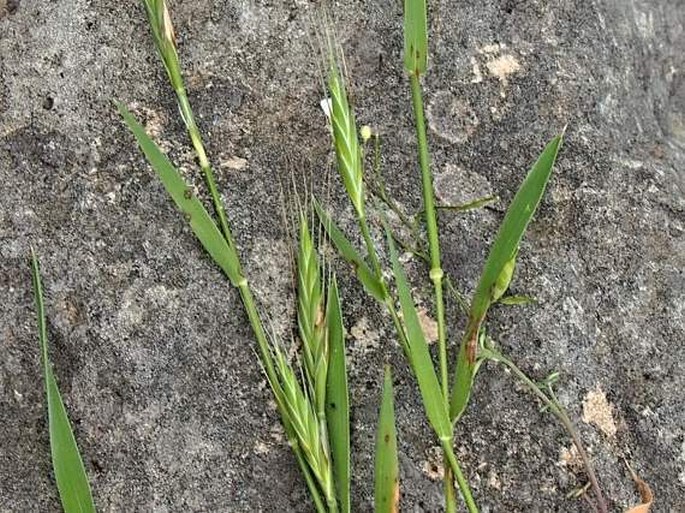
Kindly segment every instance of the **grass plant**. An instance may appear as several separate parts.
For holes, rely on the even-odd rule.
[[[445,473],[445,503],[447,512],[457,512],[454,479],[469,513],[479,511],[468,482],[454,451],[454,426],[466,410],[477,369],[484,361],[493,360],[510,368],[547,405],[569,431],[575,443],[579,442],[570,422],[550,388],[544,389],[520,371],[510,359],[483,343],[485,318],[493,303],[518,304],[530,301],[526,296],[505,296],[514,272],[520,241],[540,202],[562,142],[563,134],[551,140],[527,175],[509,207],[482,270],[478,286],[469,303],[442,268],[438,216],[440,212],[461,212],[488,205],[495,197],[479,198],[464,205],[437,205],[434,195],[420,77],[426,73],[428,54],[427,6],[425,0],[404,0],[404,67],[409,79],[416,130],[417,154],[423,201],[423,210],[409,217],[387,193],[380,172],[380,137],[363,130],[363,141],[375,140],[373,173],[365,173],[364,147],[359,138],[355,115],[347,91],[339,52],[329,30],[326,34],[331,131],[339,174],[352,207],[365,252],[359,252],[319,202],[312,198],[312,207],[337,252],[351,264],[363,288],[385,308],[391,319],[399,343],[419,387],[426,417],[443,450]],[[121,115],[178,208],[183,212],[200,243],[238,290],[256,339],[259,357],[277,404],[285,431],[318,512],[351,512],[349,398],[341,308],[336,278],[322,268],[317,249],[315,231],[303,209],[299,214],[297,261],[297,331],[301,349],[298,357],[290,361],[281,341],[267,335],[258,306],[240,262],[239,254],[185,88],[169,10],[164,0],[144,0],[156,48],[166,71],[213,204],[216,222],[175,168],[123,104],[118,105]],[[391,376],[387,369],[377,435],[375,501],[377,511],[397,511],[399,507],[399,474]],[[433,292],[438,329],[437,366],[433,361],[396,245],[426,261]],[[450,294],[469,319],[456,356],[455,372],[450,380],[445,294]],[[369,195],[396,214],[411,231],[414,240],[406,242],[393,234],[381,209],[368,208]],[[375,244],[368,214],[376,215],[385,232],[386,247]],[[604,501],[588,459],[588,473],[600,512]],[[390,269],[384,267],[383,254],[389,255]],[[426,240],[420,235],[425,226]]]
[[[268,336],[248,280],[243,271],[235,242],[185,89],[169,10],[164,0],[144,0],[150,26],[157,49],[177,97],[180,111],[194,149],[218,219],[218,226],[177,170],[123,104],[118,104],[118,109],[152,167],[160,178],[170,196],[184,215],[201,244],[233,285],[239,290],[244,307],[256,339],[259,357],[276,402],[286,434],[318,512],[350,512],[350,476],[349,411],[342,318],[337,285],[333,275],[328,276],[324,287],[313,234],[305,215],[300,216],[299,243],[297,264],[298,298],[298,328],[302,351],[301,361],[289,362],[281,341]]]

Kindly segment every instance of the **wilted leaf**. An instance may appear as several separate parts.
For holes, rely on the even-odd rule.
[[[642,504],[641,504],[630,509],[625,513],[649,513],[654,499],[654,496],[652,491],[648,484],[637,475],[626,460],[626,464],[638,490],[641,497]]]

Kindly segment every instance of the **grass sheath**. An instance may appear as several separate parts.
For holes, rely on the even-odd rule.
[[[47,333],[43,292],[39,261],[32,249],[31,254],[31,269],[36,308],[41,357],[47,404],[49,432],[53,469],[61,502],[65,513],[95,513],[95,506],[93,501],[89,482],[85,471],[82,460],[56,380],[52,370],[48,352]]]

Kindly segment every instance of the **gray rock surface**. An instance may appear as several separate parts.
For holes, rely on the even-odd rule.
[[[189,177],[195,172],[191,152],[147,29],[142,7],[134,0],[0,0],[0,349],[0,512],[59,511],[52,476],[27,258],[30,243],[42,257],[54,365],[91,478],[100,512],[252,511],[310,511],[305,490],[281,433],[253,348],[253,340],[237,296],[198,246],[113,110],[112,97],[128,103]],[[482,193],[498,193],[504,201],[493,208],[441,218],[446,268],[465,291],[472,288],[505,205],[543,143],[568,123],[567,140],[548,192],[524,242],[513,290],[538,297],[539,305],[494,309],[488,327],[503,348],[538,379],[555,369],[563,373],[559,396],[579,425],[616,512],[638,500],[622,458],[626,457],[655,490],[655,512],[685,512],[684,316],[685,7],[681,0],[595,0],[583,2],[539,0],[467,2],[442,0],[431,5],[431,64],[425,84],[437,193],[442,201],[460,201]],[[265,309],[286,334],[293,310],[287,232],[281,219],[283,183],[311,178],[319,188],[333,168],[322,112],[319,66],[309,33],[320,5],[302,0],[198,1],[173,3],[173,14],[190,92],[248,269]],[[584,480],[581,473],[562,462],[570,444],[560,427],[501,370],[488,365],[481,373],[469,411],[457,431],[457,448],[483,511],[583,511],[585,504],[564,497]],[[403,511],[441,511],[439,463],[413,381],[396,348],[387,319],[340,266],[350,345],[356,511],[371,511],[373,437],[383,360],[395,363],[402,472]],[[347,61],[359,121],[374,126],[384,137],[383,169],[390,189],[409,213],[421,204],[408,87],[401,68],[401,2],[339,0],[329,5]],[[583,421],[583,401],[599,388],[607,398],[611,417],[596,425]],[[331,208],[346,222],[352,220],[340,186],[331,188]],[[465,322],[451,305],[452,332],[457,334]],[[422,266],[409,265],[415,284],[425,283]],[[416,293],[430,306],[430,291],[423,286]]]

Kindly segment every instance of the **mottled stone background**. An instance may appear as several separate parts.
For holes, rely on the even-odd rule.
[[[30,243],[42,256],[54,364],[91,479],[98,509],[105,512],[250,511],[310,511],[305,490],[281,433],[253,348],[253,340],[237,296],[199,247],[113,110],[113,97],[128,103],[188,176],[196,172],[175,103],[154,51],[141,4],[132,0],[0,0],[0,512],[59,511],[51,467],[27,256]],[[544,143],[568,123],[567,140],[544,202],[523,244],[513,291],[536,296],[539,305],[494,309],[489,326],[501,346],[536,378],[560,370],[560,398],[579,425],[607,493],[618,512],[638,499],[622,458],[626,457],[652,486],[657,498],[654,512],[685,512],[684,318],[685,6],[681,0],[442,0],[431,3],[431,60],[425,87],[436,188],[441,202],[460,202],[488,192],[502,196],[498,205],[465,215],[445,214],[441,220],[445,266],[462,289],[471,290],[506,204]],[[283,184],[313,180],[318,190],[332,171],[330,144],[319,102],[322,97],[319,61],[309,33],[322,5],[304,0],[177,1],[171,4],[189,89],[251,279],[276,328],[287,334],[293,310],[288,231],[281,220]],[[457,431],[457,447],[483,512],[584,511],[585,504],[564,498],[583,479],[568,461],[569,441],[556,423],[501,370],[487,365],[480,374],[471,407]],[[356,511],[372,510],[372,448],[383,361],[395,363],[404,511],[441,511],[438,459],[413,381],[397,350],[388,321],[340,265],[351,366]],[[382,165],[390,189],[408,213],[419,209],[420,199],[408,86],[401,68],[401,1],[341,0],[327,4],[344,50],[359,121],[374,126],[384,137]],[[335,179],[329,204],[344,226],[351,226],[351,211]],[[431,308],[423,267],[409,263],[418,298]],[[455,341],[464,321],[451,304],[450,327]]]

